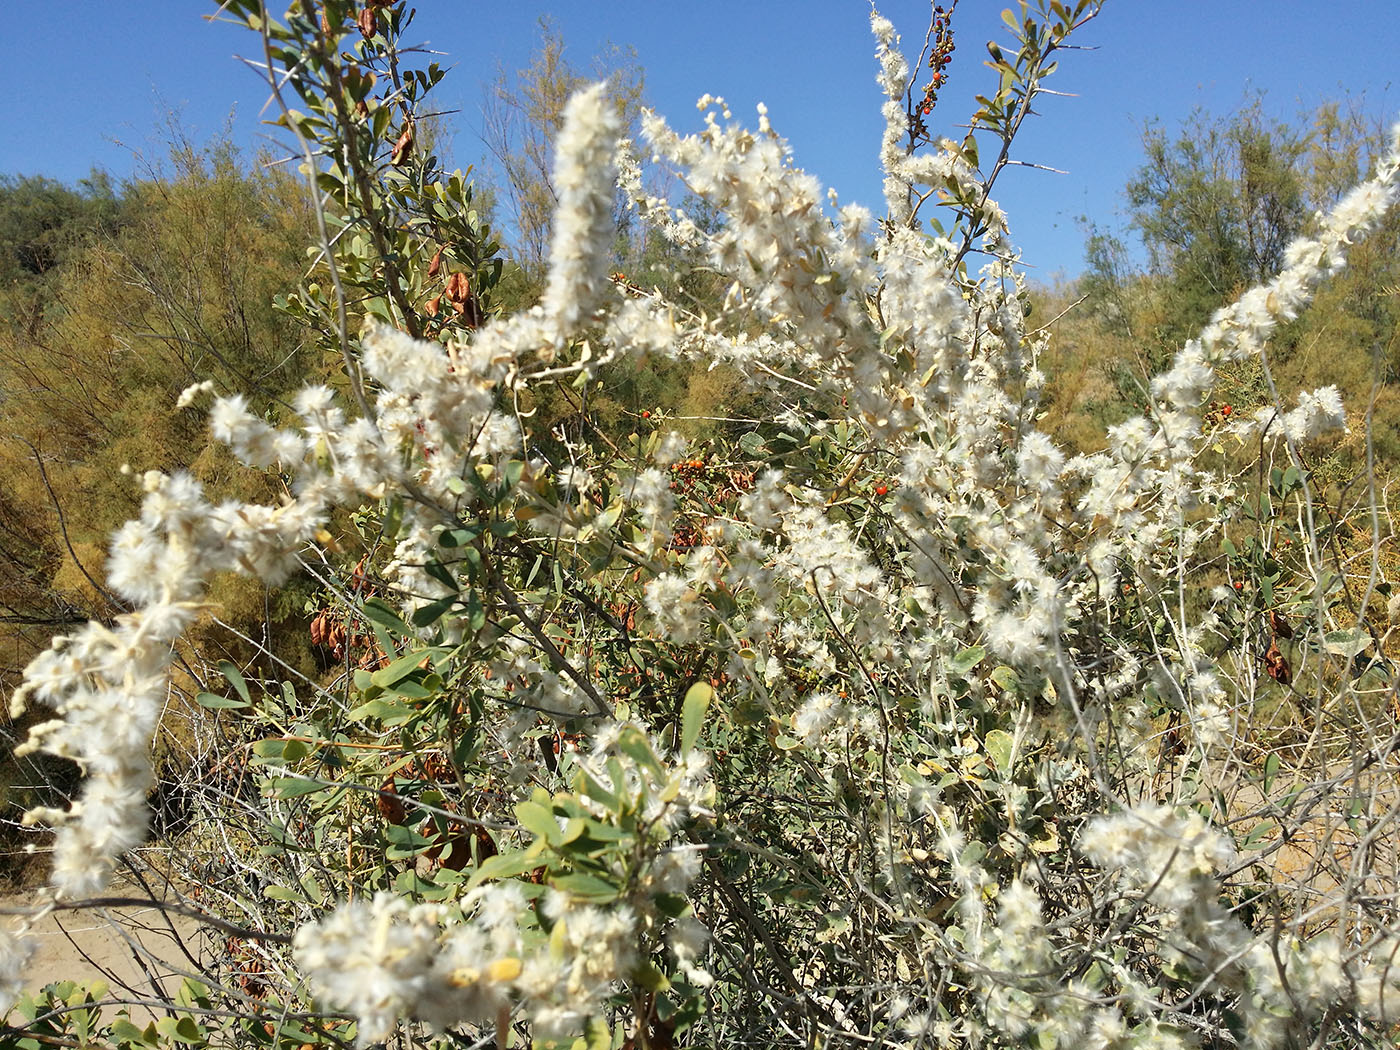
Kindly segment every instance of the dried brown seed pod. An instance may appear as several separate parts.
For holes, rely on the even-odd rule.
[[[455,312],[460,316],[466,313],[472,302],[472,294],[469,279],[465,273],[460,271],[452,273],[447,281],[444,294]]]
[[[1276,681],[1285,686],[1291,682],[1291,668],[1279,649],[1276,641],[1272,641],[1264,656],[1264,660],[1266,672]]]
[[[396,141],[390,159],[391,165],[400,166],[405,163],[412,152],[414,141],[414,129],[411,121],[406,123],[399,137]]]
[[[371,39],[377,32],[377,20],[374,6],[370,5],[361,10],[357,18],[357,25],[364,39]]]

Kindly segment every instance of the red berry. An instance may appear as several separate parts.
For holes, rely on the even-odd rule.
[[[1242,591],[1244,585],[1242,581],[1236,581],[1233,586],[1236,591]]]
[[[1232,411],[1232,407],[1228,404],[1224,404],[1220,410],[1222,415],[1229,416]]]
[[[888,487],[882,484],[876,486],[875,491],[877,496],[884,497],[888,492]]]

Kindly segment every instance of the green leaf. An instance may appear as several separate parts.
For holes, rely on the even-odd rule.
[[[523,827],[552,846],[558,846],[562,840],[562,834],[551,808],[535,801],[525,800],[514,806],[517,819]]]
[[[412,673],[434,650],[426,649],[412,651],[397,658],[386,667],[372,673],[371,680],[373,684],[386,688],[392,686]]]
[[[364,616],[372,622],[400,635],[406,635],[412,633],[409,627],[401,618],[395,610],[379,598],[368,598],[362,605],[361,610]]]
[[[437,561],[430,561],[423,566],[424,572],[429,576],[450,590],[456,592],[459,588],[459,583],[448,567]]]
[[[1322,647],[1328,653],[1345,657],[1354,657],[1365,651],[1373,643],[1370,634],[1359,628],[1328,632],[1323,638]]]
[[[768,450],[761,434],[755,431],[746,433],[739,438],[739,446],[746,455],[757,458],[767,454]]]
[[[437,691],[411,679],[403,679],[390,688],[391,693],[405,697],[411,700],[420,701],[431,699]],[[425,679],[440,683],[440,677],[433,675],[428,675]]]
[[[252,748],[254,755],[259,758],[265,760],[281,759],[287,742],[281,739],[264,739],[253,742]]]
[[[656,754],[644,733],[632,724],[625,727],[619,735],[617,743],[618,748],[640,766],[650,770],[653,774],[662,775],[663,769]]]
[[[484,861],[479,865],[467,885],[468,891],[489,880],[515,877],[531,871],[540,866],[540,857],[535,853],[527,851],[513,853],[499,854]]]
[[[318,1042],[318,1035],[311,1033],[295,1024],[287,1021],[278,1026],[277,1032],[284,1044],[294,1044],[299,1045],[314,1044]]]
[[[986,656],[986,649],[981,646],[973,646],[957,654],[949,663],[949,669],[954,675],[964,676],[973,670]]]
[[[974,868],[986,857],[987,847],[984,843],[974,840],[965,847],[960,857],[960,863]]]
[[[1014,735],[1003,730],[996,729],[987,733],[984,742],[984,748],[999,771],[1004,775],[1011,771],[1014,747]]]
[[[285,741],[281,756],[284,762],[290,763],[300,761],[309,755],[310,749],[304,740],[290,739]]]
[[[274,884],[265,886],[262,892],[264,897],[275,900],[294,902],[305,902],[304,896],[298,891],[289,887]]]
[[[439,537],[439,542],[442,546],[453,547],[461,547],[470,544],[480,537],[482,531],[478,528],[466,527],[446,529]]]
[[[451,609],[458,599],[456,594],[437,600],[415,610],[412,616],[412,622],[415,627],[425,628],[436,622]]]
[[[181,1041],[193,1044],[197,1044],[203,1041],[203,1034],[200,1028],[193,1018],[189,1016],[181,1016],[175,1024],[175,1037]]]
[[[1000,688],[1007,691],[1016,690],[1020,685],[1020,678],[1016,671],[1008,665],[998,665],[989,675],[990,679]]]
[[[602,1017],[592,1016],[588,1021],[584,1037],[576,1040],[571,1050],[611,1050],[615,1046],[621,1045],[620,1041],[616,1043],[606,1021]]]
[[[669,990],[671,986],[670,981],[662,970],[649,960],[644,960],[635,967],[632,976],[634,981],[650,992],[659,993]]]
[[[595,518],[593,524],[598,531],[606,533],[612,529],[620,518],[626,506],[620,500],[609,505],[607,509]]]
[[[406,704],[380,699],[373,699],[352,709],[347,716],[353,720],[359,721],[369,718],[377,719],[387,725],[402,723],[414,717],[417,713],[416,709]]]
[[[1246,849],[1253,849],[1260,845],[1271,833],[1277,829],[1276,821],[1266,819],[1262,821],[1252,829],[1240,847]]]
[[[1271,787],[1280,765],[1280,759],[1277,751],[1271,751],[1266,758],[1264,769],[1264,780],[1263,789],[1266,793],[1270,791]]]
[[[486,624],[486,612],[476,592],[472,591],[468,593],[467,608],[468,625],[473,633],[480,632]]]
[[[690,908],[689,902],[683,894],[663,893],[653,897],[653,902],[658,910],[663,914],[671,918],[679,918]]]
[[[384,836],[389,844],[385,850],[385,858],[392,860],[398,860],[415,856],[431,846],[434,840],[421,834],[408,825],[385,825]]]
[[[553,886],[577,898],[598,902],[610,901],[618,897],[620,890],[615,884],[597,875],[586,872],[576,872],[553,879]]]
[[[574,786],[574,790],[603,805],[610,811],[617,812],[620,807],[620,801],[613,792],[603,787],[601,783],[585,771],[580,768]]]
[[[125,1018],[117,1018],[110,1022],[109,1029],[111,1037],[120,1043],[138,1043],[147,1042],[143,1030],[137,1027]]]
[[[274,797],[283,799],[294,798],[316,793],[329,786],[315,780],[289,777],[270,780],[268,784],[272,789]]]
[[[221,672],[233,687],[246,705],[251,703],[249,689],[246,681],[237,667],[227,660],[218,663]]]
[[[200,1042],[199,1026],[197,1026],[194,1019],[187,1016],[178,1019],[165,1016],[154,1023],[156,1031],[169,1039],[174,1039],[176,1043],[185,1043],[194,1044]]]
[[[249,701],[224,697],[205,692],[199,692],[196,697],[196,701],[200,706],[211,709],[220,709],[243,708],[250,706]]]
[[[688,689],[683,700],[682,707],[680,750],[681,755],[689,754],[694,748],[700,734],[707,711],[714,697],[714,689],[706,682],[697,682]]]

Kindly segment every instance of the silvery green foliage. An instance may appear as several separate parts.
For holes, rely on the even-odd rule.
[[[1354,909],[1361,885],[1251,926],[1227,904],[1237,848],[1180,783],[1216,777],[1253,685],[1207,644],[1228,594],[1188,607],[1189,565],[1220,528],[1197,510],[1238,495],[1214,466],[1201,416],[1218,368],[1260,353],[1277,324],[1298,314],[1400,193],[1400,138],[1367,181],[1289,250],[1285,271],[1219,314],[1152,384],[1150,410],[1109,430],[1103,452],[1071,456],[1037,426],[1046,335],[1027,326],[1025,285],[1005,215],[982,193],[971,238],[921,231],[912,201],[931,186],[976,197],[980,174],[953,142],[916,156],[901,149],[910,73],[890,24],[876,15],[887,211],[884,221],[838,200],[798,167],[763,113],[750,131],[716,99],[704,99],[705,130],[686,136],[649,114],[639,144],[623,144],[597,87],[571,103],[555,162],[561,195],[544,304],[442,347],[380,325],[365,332],[360,360],[375,392],[371,416],[349,420],[328,389],[308,389],[295,403],[299,426],[274,430],[238,395],[213,401],[210,433],[244,460],[292,478],[282,506],[211,505],[190,477],[147,475],[143,514],[114,537],[108,578],[134,611],[59,640],[31,666],[19,695],[47,702],[60,717],[36,728],[31,745],[79,760],[89,779],[71,812],[34,814],[58,826],[53,891],[62,900],[98,891],[119,855],[145,835],[146,745],[165,698],[170,657],[215,571],[283,580],[333,508],[383,501],[399,508],[386,580],[429,655],[469,651],[485,707],[479,730],[502,754],[499,786],[540,858],[584,825],[633,836],[607,872],[622,889],[604,904],[555,886],[533,908],[514,883],[485,881],[443,906],[365,894],[302,925],[291,957],[316,997],[357,1017],[361,1044],[387,1038],[403,1020],[438,1029],[531,1023],[536,1036],[566,1038],[663,985],[645,966],[661,959],[683,995],[709,1002],[711,1032],[793,1040],[817,1027],[828,1044],[1176,1046],[1236,1038],[1248,1046],[1282,1046],[1346,1012],[1394,1022],[1392,905]],[[548,620],[548,604],[481,570],[494,605],[488,626],[449,608],[461,585],[431,570],[448,535],[505,508],[534,550],[566,551],[630,573],[640,639],[712,654],[724,677],[710,723],[766,725],[765,790],[800,789],[833,816],[827,829],[789,828],[797,843],[744,839],[749,800],[725,797],[711,760],[694,742],[611,705],[590,680],[587,637],[548,643],[520,625]],[[550,463],[536,452],[514,396],[550,379],[585,384],[600,363],[651,357],[726,362],[787,406],[775,424],[827,459],[765,466],[684,556],[670,550],[677,505],[664,473],[685,455],[678,437],[654,442],[644,460]],[[607,278],[614,161],[639,213],[697,252],[731,283],[721,311],[710,317]],[[1328,387],[1228,426],[1229,435],[1288,446],[1346,423],[1341,395]],[[737,859],[798,869],[818,889],[815,903],[744,903]],[[651,155],[726,218],[710,233],[643,189],[634,156]],[[562,762],[573,788],[541,797],[531,732],[584,720],[587,740]],[[1148,693],[1182,715],[1186,774],[1162,788]],[[1127,581],[1154,588],[1162,626],[1149,640],[1106,600]],[[710,927],[751,943],[761,960],[737,960]],[[880,502],[854,494],[857,477],[879,470]],[[781,983],[767,1007],[747,967]],[[1378,836],[1389,827],[1385,813],[1361,813]]]

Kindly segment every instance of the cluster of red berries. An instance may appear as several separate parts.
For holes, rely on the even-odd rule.
[[[929,82],[925,87],[923,98],[919,105],[920,114],[928,116],[937,103],[937,91],[947,83],[946,68],[949,64],[955,47],[951,25],[951,14],[958,0],[954,0],[947,11],[940,5],[935,7],[932,30],[931,52],[928,63],[933,72]]]
[[[669,486],[672,491],[682,491],[690,489],[695,481],[700,479],[706,473],[706,465],[702,459],[696,458],[688,460],[681,460],[671,464],[670,469],[674,477]]]

